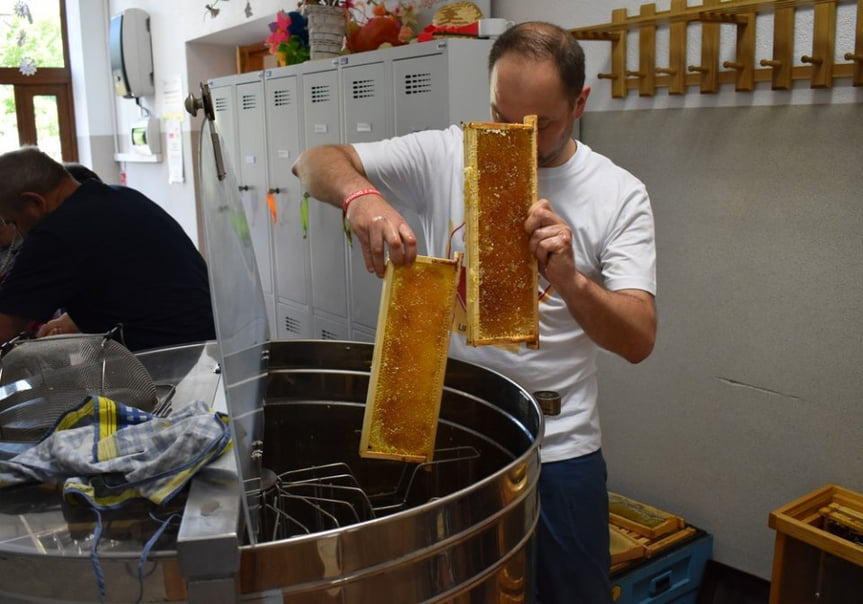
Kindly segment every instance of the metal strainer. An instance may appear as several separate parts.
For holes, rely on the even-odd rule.
[[[157,405],[156,387],[148,371],[128,349],[111,338],[111,332],[107,334],[72,334],[14,341],[0,359],[0,441],[28,441],[39,440],[64,412],[78,404],[88,395],[104,396],[151,413]]]

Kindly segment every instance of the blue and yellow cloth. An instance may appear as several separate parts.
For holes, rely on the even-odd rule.
[[[232,445],[227,415],[213,411],[204,401],[195,401],[176,410],[169,417],[159,417],[101,396],[88,396],[77,406],[64,413],[38,444],[6,461],[0,460],[0,487],[34,482],[62,484],[64,496],[71,500],[81,498],[97,509],[115,509],[134,498],[145,498],[158,505],[165,503],[178,493],[198,470],[219,456]]]

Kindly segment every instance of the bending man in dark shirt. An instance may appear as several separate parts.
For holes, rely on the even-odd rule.
[[[214,339],[215,335],[207,271],[203,258],[177,222],[158,205],[133,189],[106,185],[94,179],[80,184],[56,161],[32,146],[0,155],[0,217],[16,225],[24,240],[14,266],[0,290],[0,343],[17,335],[31,321],[48,321],[56,309],[64,307],[81,332],[103,333],[122,322],[124,343],[131,351]]]

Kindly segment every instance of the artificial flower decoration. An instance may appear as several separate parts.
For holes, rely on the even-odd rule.
[[[270,33],[265,42],[269,46],[270,52],[279,58],[280,64],[286,65],[290,64],[301,63],[309,59],[310,53],[307,25],[307,20],[301,13],[294,11],[290,12],[278,11],[276,21],[269,24]]]
[[[37,67],[36,62],[33,58],[29,57],[24,57],[20,60],[19,67],[19,72],[25,76],[30,76],[34,75],[37,71]]]
[[[360,13],[359,18],[352,18],[348,25],[346,46],[350,52],[359,52],[376,49],[382,47],[403,45],[415,37],[417,28],[416,7],[411,3],[400,2],[391,9],[386,6],[382,0],[356,0],[353,7]],[[366,13],[370,8],[371,16]]]
[[[33,25],[33,20],[31,12],[27,3],[22,0],[18,0],[15,4],[13,9],[14,15],[22,19],[28,19],[29,24]]]

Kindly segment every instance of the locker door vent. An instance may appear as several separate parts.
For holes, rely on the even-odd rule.
[[[375,80],[367,79],[365,80],[359,80],[352,82],[352,98],[355,99],[371,98],[375,97]]]
[[[340,340],[339,334],[326,329],[321,329],[321,339],[326,340]]]
[[[297,319],[293,317],[289,316],[285,316],[284,323],[285,328],[287,332],[299,335],[303,334],[302,333],[302,326],[301,322]]]
[[[432,81],[430,73],[417,73],[413,74],[406,74],[404,78],[404,92],[406,95],[421,94],[431,92],[431,87]]]
[[[292,104],[291,91],[286,89],[287,90],[274,90],[274,105],[277,107],[290,105]]]
[[[243,95],[241,105],[242,110],[252,110],[256,108],[257,104],[257,97],[254,95]]]
[[[311,88],[311,102],[314,103],[328,102],[331,98],[331,93],[329,85],[313,85]]]
[[[227,98],[223,97],[216,97],[214,100],[214,111],[219,112],[227,111],[229,108],[229,103]]]

